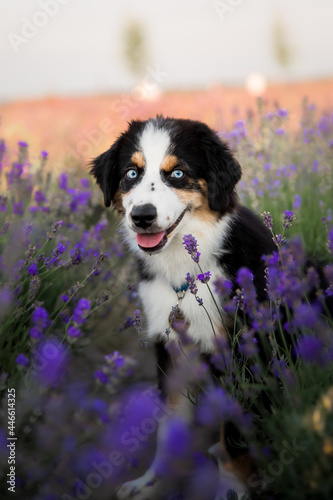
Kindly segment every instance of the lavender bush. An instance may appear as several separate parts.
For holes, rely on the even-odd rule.
[[[208,368],[188,339],[185,325],[175,322],[180,342],[167,345],[176,363],[170,385],[188,381],[202,389],[186,395],[193,404],[196,425],[189,426],[160,401],[154,382],[137,381],[141,368],[125,349],[108,350],[107,337],[122,336],[127,326],[137,333],[136,348],[150,358],[153,348],[141,337],[144,327],[134,289],[126,289],[133,272],[133,262],[122,247],[114,216],[100,207],[97,190],[92,192],[89,179],[69,177],[63,173],[53,179],[47,169],[47,152],[42,152],[39,164],[29,164],[27,143],[19,142],[18,159],[11,162],[4,143],[0,141],[0,169],[3,194],[0,199],[0,305],[1,413],[0,446],[1,496],[40,500],[71,499],[112,499],[122,483],[145,472],[154,454],[156,432],[159,422],[167,422],[163,453],[157,467],[163,493],[159,498],[212,500],[218,489],[218,470],[206,451],[221,421],[230,421],[243,435],[238,447],[248,446],[254,466],[247,485],[252,498],[331,499],[333,492],[333,320],[329,312],[333,298],[333,225],[331,212],[333,195],[332,169],[333,115],[318,116],[314,107],[305,102],[299,131],[288,132],[288,112],[280,109],[265,115],[261,107],[259,134],[251,129],[251,123],[237,122],[233,130],[222,134],[236,149],[245,174],[240,187],[241,200],[259,212],[277,245],[277,253],[265,257],[268,301],[258,303],[250,270],[239,270],[236,295],[231,299],[232,284],[227,280],[211,281],[210,270],[200,268],[200,249],[192,235],[184,235],[184,251],[198,264],[197,276],[184,276],[202,314],[207,314],[199,292],[205,285],[219,294],[234,327],[229,341],[216,337],[216,352],[211,362],[224,376],[211,382]],[[227,500],[238,498],[234,492],[228,491]]]

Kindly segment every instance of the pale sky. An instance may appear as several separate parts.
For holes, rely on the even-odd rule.
[[[333,77],[333,0],[94,0],[0,0],[0,101],[56,95],[79,95],[131,90],[138,83],[126,67],[122,53],[122,35],[130,20],[137,20],[144,26],[149,58],[145,74],[159,69],[161,88],[183,88],[204,87],[220,84],[243,84],[247,75],[254,71],[262,73],[268,80],[286,79],[293,80]],[[286,35],[294,55],[293,64],[283,71],[275,60],[272,47],[272,26],[277,16],[284,22]]]

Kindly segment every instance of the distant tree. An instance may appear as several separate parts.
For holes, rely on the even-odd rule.
[[[295,53],[290,41],[287,31],[286,25],[281,16],[276,16],[273,22],[272,35],[273,47],[273,51],[275,59],[279,65],[279,66],[286,70],[291,64],[294,58]]]
[[[143,26],[137,21],[130,21],[124,30],[123,39],[123,53],[127,67],[135,77],[139,77],[143,75],[148,59],[145,40],[145,31]]]

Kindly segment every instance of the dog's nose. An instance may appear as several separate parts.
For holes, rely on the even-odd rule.
[[[140,228],[145,229],[151,226],[155,219],[156,219],[157,213],[155,206],[151,204],[143,204],[145,205],[134,206],[131,213],[131,217],[135,225]]]

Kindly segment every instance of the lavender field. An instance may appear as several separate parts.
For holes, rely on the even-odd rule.
[[[304,99],[298,127],[289,128],[289,111],[277,106],[269,111],[260,102],[255,115],[236,121],[231,129],[217,131],[229,143],[244,171],[238,187],[241,202],[255,210],[270,229],[279,252],[265,257],[269,302],[258,303],[250,271],[242,268],[237,279],[239,290],[235,298],[230,299],[231,283],[226,281],[211,282],[208,269],[201,269],[193,238],[186,234],[184,252],[198,260],[198,275],[187,277],[194,300],[200,305],[200,287],[207,286],[218,291],[224,302],[224,310],[235,317],[231,344],[217,338],[213,365],[225,375],[211,384],[208,369],[194,348],[183,350],[189,343],[184,325],[178,324],[179,342],[167,345],[176,365],[175,381],[193,380],[202,391],[183,395],[192,401],[196,418],[192,427],[161,403],[156,385],[153,347],[145,339],[145,321],[136,292],[136,263],[123,244],[119,217],[102,206],[101,194],[86,169],[54,174],[49,167],[48,151],[41,151],[38,161],[29,162],[29,154],[36,158],[40,152],[29,151],[29,145],[20,136],[15,156],[4,138],[0,143],[0,368],[1,408],[0,447],[1,497],[39,500],[112,499],[123,482],[143,474],[154,454],[158,422],[166,421],[167,431],[158,472],[164,490],[161,499],[215,500],[219,471],[207,453],[221,421],[230,420],[241,432],[249,446],[255,468],[248,481],[249,499],[333,499],[333,319],[330,313],[333,307],[333,111],[323,112]],[[259,356],[259,343],[267,354],[267,363]],[[251,319],[252,328],[242,326],[245,315]],[[238,497],[230,490],[228,500]]]

